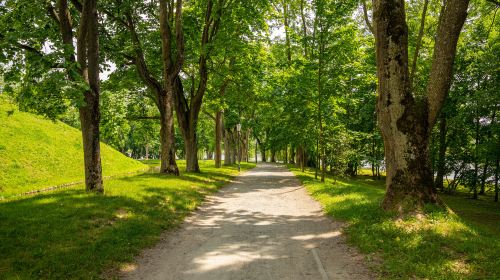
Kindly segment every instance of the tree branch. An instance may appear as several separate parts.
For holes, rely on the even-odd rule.
[[[363,9],[363,13],[365,22],[368,28],[372,34],[374,34],[374,30],[372,25],[369,19],[368,14],[366,3],[366,0],[361,0]]]
[[[454,60],[456,52],[456,48],[459,36],[467,15],[469,0],[447,0],[444,5],[440,16],[435,44],[431,70],[428,84],[426,89],[428,109],[428,129],[431,130],[435,122],[448,93],[451,84]]]
[[[421,18],[420,26],[418,35],[417,40],[415,52],[413,58],[411,70],[410,71],[409,84],[413,89],[413,82],[416,69],[417,62],[420,48],[421,48],[422,40],[424,31],[426,15],[428,6],[429,0],[425,0]]]

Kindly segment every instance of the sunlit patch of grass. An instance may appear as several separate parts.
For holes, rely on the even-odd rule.
[[[385,192],[384,182],[361,176],[357,179],[337,179],[327,178],[326,182],[322,183],[314,179],[314,173],[309,170],[303,173],[299,169],[291,168],[303,183],[311,195],[322,204],[327,214],[347,222],[345,230],[349,241],[367,255],[367,260],[373,259],[373,254],[380,256],[383,262],[375,267],[383,279],[407,279],[412,278],[435,279],[500,279],[500,233],[499,229],[500,206],[491,202],[479,202],[468,200],[463,197],[443,195],[442,198],[450,208],[444,209],[432,206],[426,207],[423,217],[407,217],[402,219],[381,210],[379,206]]]
[[[111,272],[126,271],[134,268],[133,260],[142,248],[152,245],[158,240],[161,232],[178,225],[189,212],[195,209],[202,202],[205,195],[214,191],[238,173],[236,165],[217,169],[211,161],[200,161],[201,174],[196,175],[183,173],[180,177],[155,173],[146,173],[105,180],[105,195],[97,195],[85,192],[82,185],[28,197],[11,198],[0,202],[0,279],[97,279],[102,277],[105,270],[107,278],[117,276]],[[251,169],[255,164],[242,163],[242,170]],[[184,170],[184,161],[179,161],[180,169]]]
[[[0,199],[9,197],[29,191],[70,183],[84,181],[84,175],[82,139],[80,131],[61,122],[54,122],[32,114],[18,111],[15,105],[0,95]],[[102,143],[101,146],[102,166],[104,176],[112,176],[146,170],[147,166],[126,156]]]

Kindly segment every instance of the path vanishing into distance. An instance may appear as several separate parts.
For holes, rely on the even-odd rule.
[[[372,279],[372,275],[364,264],[363,256],[345,244],[345,239],[341,231],[342,224],[334,221],[323,214],[320,204],[311,198],[295,176],[282,166],[264,163],[234,179],[233,183],[223,188],[216,194],[207,198],[206,202],[177,229],[165,233],[161,240],[154,248],[146,250],[137,261],[137,265],[123,275],[124,279],[172,279],[207,280],[262,279]]]

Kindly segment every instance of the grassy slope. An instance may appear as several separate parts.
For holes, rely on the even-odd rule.
[[[0,202],[0,279],[94,279],[102,277],[103,271],[111,272],[132,267],[130,263],[142,248],[152,245],[158,240],[161,232],[176,225],[192,210],[202,202],[204,196],[226,183],[238,172],[235,166],[215,169],[213,161],[200,161],[201,174],[183,174],[179,177],[149,173],[105,180],[106,195],[88,194],[79,186],[29,197],[16,198]],[[255,164],[242,163],[242,170],[251,169]],[[179,167],[184,170],[184,162],[179,162]]]
[[[11,104],[0,97],[0,195],[5,197],[35,189],[77,181],[82,181],[84,177],[82,141],[80,131],[60,122],[53,122],[29,113],[20,112]],[[103,172],[105,176],[120,174],[146,169],[148,167],[139,162],[128,158],[106,145],[101,144]],[[9,116],[8,111],[16,110]]]
[[[382,265],[378,268],[382,279],[407,279],[411,278],[438,279],[500,279],[500,205],[485,201],[476,202],[457,196],[441,196],[453,212],[436,209],[428,209],[424,219],[406,219],[397,221],[394,217],[380,210],[379,206],[384,194],[383,182],[372,180],[366,176],[351,180],[339,180],[335,182],[329,177],[325,183],[314,180],[314,172],[303,173],[293,167],[292,170],[305,185],[311,195],[321,202],[326,213],[347,222],[346,232],[350,241],[368,255],[367,259],[372,259],[373,255],[382,257]]]

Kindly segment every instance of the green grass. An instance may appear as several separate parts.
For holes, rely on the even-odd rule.
[[[128,267],[140,250],[157,242],[161,232],[179,224],[187,214],[199,205],[206,194],[215,191],[238,173],[235,166],[216,169],[212,161],[200,161],[201,174],[184,173],[179,177],[154,173],[147,173],[105,180],[105,195],[86,194],[82,185],[29,197],[13,198],[0,202],[0,279],[95,279],[103,277],[103,273],[108,277],[114,277],[119,270]],[[243,171],[252,168],[254,164],[242,163]],[[184,171],[184,162],[180,161],[178,166]]]
[[[36,189],[73,182],[84,181],[82,138],[80,131],[60,122],[54,122],[32,114],[21,112],[5,98],[0,98],[0,197],[6,197]],[[103,143],[101,147],[103,175],[108,176],[148,169],[145,165],[127,157]]]
[[[500,204],[486,201],[472,201],[462,196],[441,196],[451,209],[447,210],[429,207],[422,218],[407,218],[398,220],[395,216],[382,211],[379,206],[385,192],[383,182],[374,180],[367,176],[361,176],[357,179],[344,179],[335,181],[329,177],[324,184],[314,179],[314,172],[310,171],[303,173],[298,169],[290,168],[304,184],[311,195],[322,204],[326,213],[347,223],[345,230],[350,243],[358,247],[367,257],[383,279],[500,279]]]

